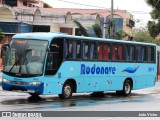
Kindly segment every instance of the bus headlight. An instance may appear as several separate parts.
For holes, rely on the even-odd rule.
[[[31,82],[30,85],[32,85],[36,86],[41,84],[41,82]]]
[[[10,83],[9,82],[7,79],[3,78],[2,77],[2,81],[6,83]]]

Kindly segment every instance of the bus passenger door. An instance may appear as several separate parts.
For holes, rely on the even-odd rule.
[[[48,55],[46,67],[46,75],[55,75],[57,72],[63,60],[63,39],[62,41],[59,37],[58,39],[53,39],[53,41],[51,43],[50,47],[50,51]]]
[[[57,90],[55,90],[57,84],[54,84],[58,82],[58,73],[59,75],[58,71],[62,63],[63,59],[63,39],[61,38],[56,38],[54,39],[53,39],[50,45],[50,50],[48,54],[46,65],[46,73],[45,71],[46,78],[44,82],[49,86],[45,87],[47,88],[46,91],[47,92],[51,94],[56,91],[58,91],[58,87]]]

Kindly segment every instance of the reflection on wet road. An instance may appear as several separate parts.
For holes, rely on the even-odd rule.
[[[158,83],[155,87],[142,90],[134,91],[133,90],[131,96],[127,97],[118,96],[114,91],[112,92],[105,92],[105,93],[98,96],[96,96],[92,93],[74,94],[72,98],[68,100],[60,100],[58,96],[57,95],[43,96],[43,95],[39,97],[35,98],[34,98],[29,95],[25,93],[9,92],[0,90],[0,110],[6,111],[8,110],[25,111],[30,110],[37,111],[35,110],[42,111],[40,110],[45,111],[50,110],[48,111],[63,110],[71,110],[69,111],[76,110],[90,110],[88,111],[97,110],[102,110],[109,111],[114,110],[112,111],[119,110],[123,110],[121,111],[130,110],[132,111],[137,110],[155,110],[160,111],[160,83]]]
[[[22,93],[18,93],[14,94],[12,91],[8,96],[7,93],[9,92],[4,91],[0,91],[0,93],[5,92],[5,94],[0,94],[0,106],[1,110],[18,110],[16,111],[25,110],[82,110],[92,110],[92,108],[95,110],[119,110],[116,108],[114,108],[116,104],[118,106],[116,107],[121,107],[123,111],[124,110],[129,109],[130,104],[133,107],[135,106],[131,104],[134,104],[138,106],[142,104],[146,105],[149,103],[156,103],[160,104],[160,100],[159,96],[157,96],[159,93],[159,89],[153,89],[153,88],[150,90],[142,90],[134,92],[128,97],[117,96],[115,93],[116,92],[107,92],[99,96],[94,96],[96,95],[89,93],[72,95],[74,96],[69,100],[61,100],[57,97],[59,96],[42,96],[35,98],[32,97],[27,94]],[[124,109],[123,108],[123,106],[129,106]],[[134,110],[136,108],[132,109]]]

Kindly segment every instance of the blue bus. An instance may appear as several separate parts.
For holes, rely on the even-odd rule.
[[[67,99],[72,97],[72,93],[92,92],[97,94],[102,93],[105,91],[116,91],[116,93],[122,95],[127,96],[131,94],[131,90],[141,89],[154,86],[156,82],[157,76],[156,77],[157,69],[157,48],[155,44],[145,43],[117,40],[98,38],[78,36],[74,36],[65,34],[55,33],[26,33],[22,34],[18,34],[14,36],[10,44],[5,44],[2,48],[2,56],[4,68],[3,69],[2,82],[2,86],[3,90],[10,91],[21,91],[26,92],[33,96],[44,95],[48,95],[57,94],[62,99]]]

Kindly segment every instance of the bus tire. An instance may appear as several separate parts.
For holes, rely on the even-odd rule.
[[[129,96],[131,93],[132,88],[132,84],[130,80],[125,80],[125,81],[123,85],[123,90],[116,91],[116,94],[119,96]]]
[[[59,94],[59,98],[62,99],[67,99],[71,98],[73,92],[73,88],[71,82],[66,82],[63,86],[62,90],[62,94]]]
[[[123,94],[125,96],[129,96],[131,93],[132,88],[132,84],[130,80],[125,80],[123,87],[122,95]]]

